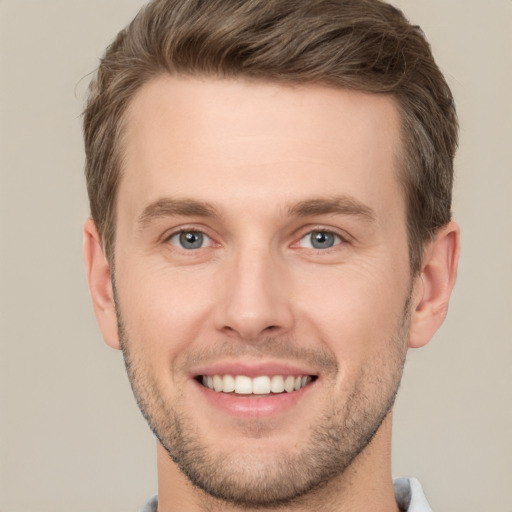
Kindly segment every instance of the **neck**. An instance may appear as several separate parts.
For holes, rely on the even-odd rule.
[[[361,512],[370,510],[382,512],[398,512],[393,490],[391,471],[391,412],[383,422],[372,441],[344,472],[321,488],[313,491],[285,505],[267,508],[257,508],[258,512],[276,510],[283,512]],[[158,512],[250,512],[255,509],[239,506],[211,497],[195,486],[184,476],[159,443],[157,448],[159,501]]]

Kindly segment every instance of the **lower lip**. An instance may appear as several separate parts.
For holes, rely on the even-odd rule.
[[[206,387],[194,380],[194,383],[205,400],[217,409],[219,409],[231,415],[242,418],[267,417],[283,413],[297,404],[315,385],[317,381],[315,380],[299,390],[291,392],[267,395],[240,395],[217,392]]]

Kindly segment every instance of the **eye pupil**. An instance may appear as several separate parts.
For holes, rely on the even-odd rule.
[[[314,248],[321,249],[329,248],[333,246],[335,242],[335,236],[331,233],[318,231],[311,234],[311,243]]]
[[[180,235],[179,240],[182,247],[186,249],[193,249],[200,248],[203,244],[203,234],[199,232],[182,232]]]

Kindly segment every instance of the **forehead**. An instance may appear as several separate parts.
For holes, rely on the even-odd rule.
[[[398,191],[397,165],[400,141],[400,124],[398,112],[391,97],[332,88],[319,85],[290,85],[242,80],[161,76],[145,84],[132,100],[126,117],[123,141],[123,167],[118,199],[120,203],[128,202],[134,210],[141,211],[147,203],[168,195],[188,198],[191,194],[204,201],[243,205],[245,200],[269,205],[338,193],[357,197],[377,207],[391,194],[396,205]]]

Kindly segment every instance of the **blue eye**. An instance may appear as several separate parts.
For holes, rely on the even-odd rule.
[[[190,250],[199,249],[209,245],[210,241],[209,237],[201,232],[197,231],[189,230],[191,231],[181,231],[173,235],[169,238],[169,242],[173,245],[177,246],[183,249]]]
[[[332,247],[341,243],[341,238],[337,235],[331,232],[327,231],[312,231],[302,238],[300,242],[302,247],[317,249],[328,249]]]

